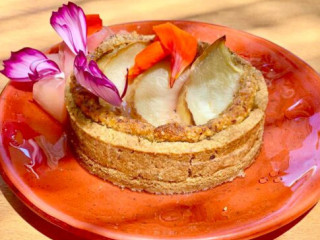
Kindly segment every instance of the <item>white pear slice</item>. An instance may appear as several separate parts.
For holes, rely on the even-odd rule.
[[[127,70],[134,65],[135,58],[137,54],[143,50],[147,45],[147,43],[138,42],[129,45],[126,47],[119,50],[115,53],[106,55],[98,60],[98,66],[103,72],[116,86],[121,96],[124,89],[125,85]]]
[[[192,64],[189,80],[186,84],[186,102],[188,107],[191,112],[196,125],[206,124],[210,120],[216,118],[222,112],[232,103],[234,95],[239,87],[240,77],[243,71],[242,66],[237,66],[230,51],[225,45],[225,37],[222,37],[209,46],[196,61]]]
[[[169,87],[170,67],[170,63],[167,61],[162,61],[146,71],[135,79],[136,83],[134,97],[134,106],[138,114],[144,119],[148,122],[156,127],[167,123],[174,122],[179,122],[179,117],[175,110],[178,98],[179,93],[183,84],[186,80],[186,77],[179,77],[172,88]]]
[[[193,120],[192,115],[189,109],[188,108],[187,103],[185,97],[186,99],[186,88],[184,87],[179,95],[177,103],[176,110],[177,113],[180,118],[181,122],[182,123],[186,125],[191,125],[193,124]]]

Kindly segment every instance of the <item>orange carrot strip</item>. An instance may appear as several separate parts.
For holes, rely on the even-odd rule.
[[[170,52],[171,56],[171,68],[170,87],[172,87],[175,81],[182,72],[191,64],[194,59],[196,55],[197,49],[197,39],[187,32],[168,22],[168,23],[161,24],[153,27],[153,29],[160,40],[161,43],[166,50]]]
[[[86,15],[87,31],[87,36],[91,35],[96,32],[102,29],[102,20],[99,15],[100,14],[88,14],[90,15]]]
[[[133,67],[129,69],[128,77],[131,83],[135,77],[149,68],[169,55],[169,52],[165,50],[159,41],[155,41],[142,50],[141,52],[136,55],[135,59],[135,63]]]

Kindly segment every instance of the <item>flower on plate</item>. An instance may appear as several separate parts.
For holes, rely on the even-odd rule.
[[[12,53],[10,58],[4,61],[4,69],[0,71],[2,73],[12,81],[21,82],[36,82],[33,86],[33,98],[41,107],[60,122],[64,122],[67,116],[66,112],[64,99],[65,77],[69,76],[73,68],[76,69],[77,77],[80,84],[96,95],[102,98],[111,104],[119,106],[122,101],[116,86],[103,74],[94,61],[87,62],[86,57],[88,50],[93,50],[111,33],[108,29],[102,28],[102,22],[99,15],[92,15],[86,16],[81,8],[70,1],[68,4],[59,8],[57,12],[53,12],[50,21],[51,25],[64,41],[60,46],[60,50],[56,58],[57,62],[49,59],[50,55],[47,56],[38,50],[30,48],[24,48],[16,52]],[[76,54],[78,54],[77,67],[73,67]],[[87,38],[87,30],[92,35]],[[59,65],[63,71],[60,70]]]
[[[7,77],[12,81],[19,82],[34,82],[54,76],[59,75],[61,76],[61,72],[58,65],[53,61],[49,59],[46,55],[39,51],[35,49],[31,48],[24,48],[16,52],[12,52],[10,58],[3,61],[4,69],[0,71],[3,74]]]
[[[61,37],[73,53],[76,55],[80,50],[87,54],[87,30],[86,17],[82,9],[82,8],[71,2],[67,3],[69,4],[63,6],[59,8],[57,12],[53,12],[51,17],[50,22],[52,26],[55,30]]]
[[[122,99],[117,88],[101,71],[96,63],[92,59],[88,64],[86,57],[88,53],[88,48],[92,49],[92,45],[95,45],[102,40],[100,36],[105,36],[109,33],[103,28],[99,33],[95,33],[92,39],[92,44],[87,44],[87,28],[86,17],[82,9],[73,3],[69,2],[67,5],[63,5],[57,12],[53,12],[50,22],[52,26],[61,37],[69,48],[76,56],[74,63],[74,73],[79,84],[92,93],[113,105],[118,106],[122,103]]]
[[[126,80],[125,88],[121,96],[120,95],[118,90],[112,81],[109,80],[98,67],[97,63],[92,60],[88,63],[87,59],[84,53],[81,50],[75,58],[74,67],[74,73],[77,80],[81,86],[82,86],[95,95],[103,99],[109,103],[115,106],[120,106],[122,102],[122,97],[125,95],[128,83]]]

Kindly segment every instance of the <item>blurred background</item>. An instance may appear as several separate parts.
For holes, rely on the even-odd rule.
[[[245,31],[267,39],[291,51],[312,66],[316,71],[320,72],[320,0],[224,0],[220,1],[208,0],[79,0],[72,1],[81,6],[87,14],[98,12],[103,20],[104,25],[108,25],[125,22],[156,19],[174,19],[199,21],[223,25]],[[38,49],[45,49],[61,40],[51,27],[49,23],[50,13],[56,9],[68,0],[1,0],[0,5],[0,62],[10,56],[10,51],[16,51],[24,47],[32,47]],[[12,239],[45,239],[49,238],[60,239],[74,239],[71,235],[42,220],[20,203],[0,178],[0,238],[5,240]],[[320,207],[316,206],[306,217],[300,219],[292,224],[273,234],[267,236],[262,239],[319,239],[320,233]],[[6,85],[7,80],[1,74],[0,79],[0,90]]]
[[[117,0],[75,0],[73,1],[83,7],[85,13],[99,13],[105,25],[134,21],[156,19],[175,19],[200,21],[223,25],[246,31],[267,39],[280,45],[294,53],[307,62],[318,71],[320,71],[320,0],[224,0],[220,1],[208,0]],[[50,26],[49,21],[52,11],[56,9],[68,0],[8,0],[0,2],[0,31],[1,35],[0,42],[0,60],[8,58],[11,50],[17,50],[26,46],[43,49],[61,40]]]

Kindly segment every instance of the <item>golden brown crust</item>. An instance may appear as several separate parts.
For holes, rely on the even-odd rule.
[[[156,127],[145,121],[136,115],[129,117],[124,116],[121,111],[112,111],[100,105],[97,97],[77,85],[74,76],[71,77],[71,91],[76,104],[86,116],[94,121],[119,131],[144,138],[149,140],[158,142],[169,141],[197,142],[210,137],[222,130],[233,124],[238,123],[244,120],[252,109],[254,105],[254,100],[257,89],[257,81],[263,79],[262,75],[253,67],[248,63],[236,55],[233,55],[233,60],[244,68],[244,73],[241,77],[240,84],[240,88],[235,97],[232,104],[217,118],[213,119],[206,124],[195,126],[186,126],[175,122]],[[112,54],[112,51],[122,48],[133,42],[142,41],[150,41],[153,36],[143,36],[133,33],[131,34],[117,35],[104,43],[89,57],[96,60],[104,54]],[[207,45],[204,43],[199,43],[199,49],[202,49]]]

